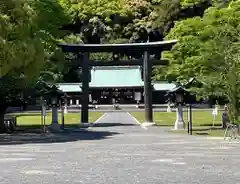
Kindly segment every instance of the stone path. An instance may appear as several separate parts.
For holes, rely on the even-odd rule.
[[[122,111],[118,112],[114,112],[102,114],[104,115],[98,119],[95,123],[117,123],[126,124],[130,124],[135,125],[133,124],[138,124],[137,120],[132,116],[131,115],[131,114],[127,112],[123,112]]]
[[[174,134],[170,134],[160,128],[154,127],[150,127],[146,130],[136,123],[132,117],[127,113],[119,112],[121,113],[107,113],[92,127],[87,130],[68,134],[69,139],[63,139],[56,143],[47,142],[22,144],[4,145],[0,146],[0,165],[1,169],[0,180],[0,184],[20,184],[49,183],[64,184],[68,183],[77,184],[83,183],[84,184],[137,184],[171,184],[176,183],[181,184],[196,183],[219,184],[240,183],[240,173],[239,169],[240,161],[240,148],[238,143],[219,140],[214,140],[191,136]]]

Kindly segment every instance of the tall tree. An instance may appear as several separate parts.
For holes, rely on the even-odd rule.
[[[65,16],[63,14],[62,8],[56,0],[0,0],[0,64],[0,105],[0,131],[4,133],[4,126],[3,121],[5,110],[20,94],[23,88],[36,77],[37,77],[47,58],[52,55],[55,48],[55,42],[56,44],[55,36],[59,35],[58,27],[60,26],[61,22],[65,20]]]
[[[172,61],[166,76],[169,78],[175,79],[181,81],[187,80],[192,77],[197,78],[202,81],[204,85],[199,89],[194,89],[199,95],[204,96],[214,95],[217,96],[223,96],[227,98],[230,104],[232,113],[232,120],[237,121],[239,114],[239,104],[240,100],[239,95],[240,90],[239,85],[240,73],[239,56],[240,42],[239,38],[240,24],[240,1],[232,1],[227,7],[221,8],[213,7],[208,9],[205,13],[203,17],[197,17],[188,19],[178,22],[174,28],[170,32],[167,37],[169,39],[178,39],[179,41],[174,47],[171,52],[166,52],[164,56],[168,58]]]

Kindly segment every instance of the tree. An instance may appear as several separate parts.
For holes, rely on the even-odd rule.
[[[59,24],[66,19],[62,12],[63,12],[61,7],[57,1],[49,0],[0,0],[0,55],[0,78],[1,76],[0,85],[0,131],[4,133],[4,126],[3,121],[5,110],[13,101],[15,99],[19,97],[23,89],[38,76],[40,70],[44,65],[46,59],[50,57],[54,52],[56,42],[55,37],[60,34],[58,30]]]
[[[223,96],[228,99],[232,112],[232,121],[237,121],[239,114],[239,104],[240,100],[239,95],[240,90],[239,85],[240,73],[239,57],[240,39],[239,41],[240,19],[240,1],[233,1],[226,7],[222,8],[212,7],[207,10],[202,17],[195,17],[180,21],[176,25],[170,32],[167,37],[167,39],[178,39],[179,41],[174,47],[171,52],[166,52],[165,57],[171,59],[171,64],[166,74],[166,78],[171,78],[180,81],[188,80],[192,77],[198,78],[204,84],[202,88],[196,89],[193,91],[202,96],[209,96],[213,95],[218,96]]]
[[[184,19],[188,17],[193,17],[197,15],[202,16],[204,11],[213,4],[212,1],[204,0],[142,0],[114,0],[110,1],[106,0],[93,0],[89,1],[85,0],[60,0],[60,3],[65,13],[70,17],[70,21],[66,24],[61,25],[63,30],[68,30],[68,33],[63,36],[61,41],[69,43],[117,43],[138,42],[155,41],[163,40],[164,36],[175,26],[174,21]],[[43,72],[45,76],[53,76],[49,78],[52,78],[59,76],[62,80],[71,81],[79,80],[75,76],[77,75],[75,71],[78,67],[76,62],[64,61],[60,66],[64,66],[62,73],[59,68],[60,62],[56,64],[51,63],[49,67]],[[103,60],[107,60],[112,59],[112,54],[106,53],[95,53],[90,55],[90,59]],[[142,53],[134,52],[129,53],[125,53],[125,55],[136,58],[142,57]],[[165,68],[156,67],[155,74],[156,78],[159,78],[160,71],[165,71]],[[153,53],[158,59],[160,56],[160,52],[157,51]]]

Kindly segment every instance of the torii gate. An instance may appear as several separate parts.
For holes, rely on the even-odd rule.
[[[90,66],[101,66],[134,65],[143,65],[144,92],[145,121],[145,122],[152,123],[153,121],[152,98],[152,87],[151,83],[152,65],[164,65],[168,64],[168,60],[162,60],[150,59],[150,51],[159,51],[159,56],[162,51],[171,50],[172,46],[177,43],[177,40],[171,40],[169,41],[164,41],[141,43],[115,44],[70,44],[62,43],[57,46],[62,48],[63,52],[77,53],[77,55],[82,54],[82,58],[78,58],[79,66],[83,67],[82,68],[82,86],[83,94],[82,99],[81,122],[84,123],[88,123],[89,117],[89,84]],[[138,60],[120,61],[122,60],[104,61],[93,61],[89,60],[89,53],[97,53],[101,52],[116,53],[125,53],[137,52],[143,52],[143,58]]]

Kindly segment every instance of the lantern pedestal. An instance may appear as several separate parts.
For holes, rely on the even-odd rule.
[[[175,123],[174,130],[184,129],[183,113],[183,108],[181,104],[179,104],[176,109],[176,119]]]
[[[52,121],[48,128],[49,128],[50,131],[59,132],[61,130],[60,126],[58,122],[58,111],[57,107],[52,107]]]

